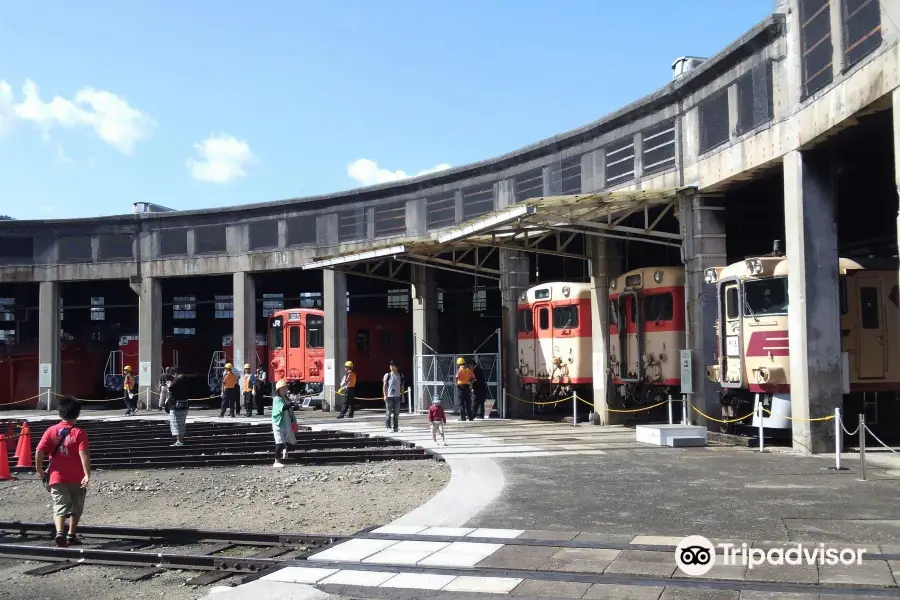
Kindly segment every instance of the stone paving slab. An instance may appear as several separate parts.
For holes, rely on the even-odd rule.
[[[569,598],[581,598],[589,589],[592,585],[587,583],[571,582],[530,580],[525,580],[509,594],[513,596],[529,596]]]

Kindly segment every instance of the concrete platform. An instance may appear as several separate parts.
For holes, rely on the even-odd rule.
[[[684,447],[705,446],[707,442],[707,427],[676,424],[654,424],[652,425],[638,425],[635,429],[635,440],[640,443],[652,444],[657,446]]]

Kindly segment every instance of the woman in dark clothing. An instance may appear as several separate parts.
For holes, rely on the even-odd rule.
[[[183,375],[177,367],[173,367],[172,370],[173,379],[168,383],[168,394],[166,410],[169,414],[170,428],[171,434],[176,437],[176,441],[172,446],[183,446],[186,427],[186,421],[188,410],[188,394],[187,383]]]

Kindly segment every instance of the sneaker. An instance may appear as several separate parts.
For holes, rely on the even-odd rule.
[[[386,428],[386,433],[390,434],[392,432],[391,428],[387,427]]]
[[[181,442],[180,442],[177,441],[170,446],[175,447],[180,447],[185,445]]]
[[[77,536],[69,533],[66,537],[67,544],[70,546],[78,546],[83,545],[81,541]]]
[[[64,548],[68,547],[68,543],[66,535],[62,533],[57,533],[55,538],[55,542],[58,547]]]
[[[278,461],[275,461],[273,468],[283,468],[285,465],[282,463]]]
[[[398,428],[394,429],[393,428],[393,433],[399,433],[400,431],[400,429]]]

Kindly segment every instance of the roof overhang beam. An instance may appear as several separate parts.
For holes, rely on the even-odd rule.
[[[519,205],[508,208],[486,217],[473,219],[470,224],[458,227],[438,237],[438,243],[443,244],[466,239],[476,235],[487,233],[500,226],[511,223],[528,216],[535,214],[537,208],[533,205]]]
[[[408,245],[396,245],[388,247],[370,250],[328,258],[307,263],[301,266],[302,270],[307,270],[339,267],[386,258],[393,257],[406,253],[408,250]]]

